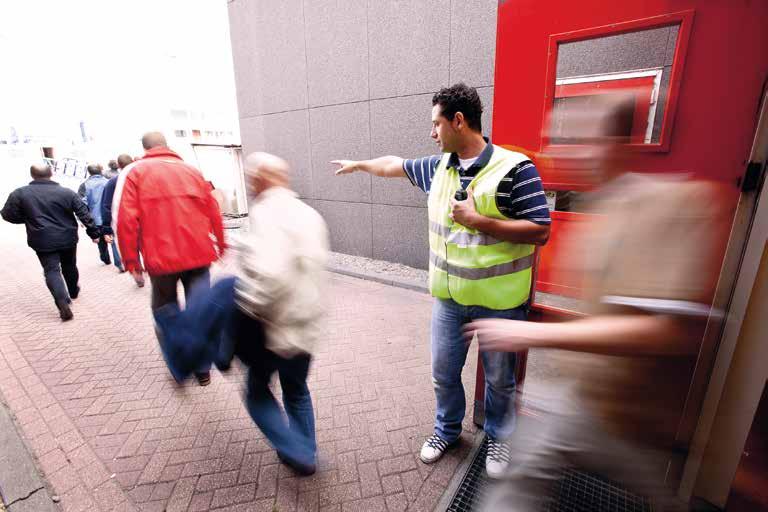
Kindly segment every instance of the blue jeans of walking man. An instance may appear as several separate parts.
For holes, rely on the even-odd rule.
[[[456,442],[461,432],[466,408],[466,398],[461,376],[469,348],[462,336],[462,326],[473,320],[483,318],[496,318],[526,320],[528,307],[524,306],[508,310],[494,310],[479,306],[463,306],[449,299],[434,299],[431,329],[432,374],[436,398],[435,433],[449,445]],[[485,373],[485,397],[484,404],[485,414],[484,431],[493,439],[508,439],[514,427],[514,409],[513,400],[515,389],[515,354],[500,352],[480,352]]]
[[[231,327],[237,355],[249,368],[245,402],[250,415],[275,449],[281,459],[301,474],[312,474],[315,470],[316,453],[315,422],[312,401],[306,381],[311,361],[310,354],[301,354],[289,359],[281,357],[266,348],[262,323],[236,308],[234,312]],[[276,371],[281,384],[284,415],[269,386],[271,377]]]

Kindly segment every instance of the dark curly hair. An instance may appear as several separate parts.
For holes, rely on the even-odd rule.
[[[482,102],[475,88],[468,86],[462,82],[449,87],[440,89],[432,98],[432,106],[440,104],[442,111],[442,115],[452,122],[457,112],[461,112],[470,128],[482,134],[481,117],[483,110]]]

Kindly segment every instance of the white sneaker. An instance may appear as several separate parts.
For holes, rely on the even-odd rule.
[[[501,478],[506,472],[509,466],[510,460],[510,453],[509,446],[505,443],[489,437],[486,460],[485,464],[488,477],[494,479]]]
[[[441,458],[450,445],[436,434],[434,434],[428,438],[423,445],[420,452],[420,460],[426,464],[432,464]]]

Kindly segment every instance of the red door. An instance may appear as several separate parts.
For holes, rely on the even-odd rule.
[[[554,207],[552,233],[549,244],[542,249],[536,284],[537,291],[572,296],[578,291],[579,276],[553,276],[548,269],[562,235],[585,218],[569,199],[592,187],[590,180],[541,153],[566,142],[558,139],[556,123],[567,123],[570,103],[599,101],[599,94],[635,94],[635,114],[626,123],[627,134],[632,140],[635,170],[652,173],[685,173],[730,184],[728,200],[735,211],[768,75],[768,32],[763,28],[768,18],[768,2],[753,0],[648,0],[641,2],[609,2],[605,0],[549,0],[500,0],[498,10],[493,127],[493,142],[531,154],[536,162]],[[542,318],[549,311],[562,318],[568,311],[534,305],[534,317]],[[482,386],[478,385],[475,406],[482,405]],[[545,119],[552,120],[552,126],[545,126]]]

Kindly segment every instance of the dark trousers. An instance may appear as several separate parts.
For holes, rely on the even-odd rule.
[[[47,252],[37,252],[37,255],[43,268],[46,284],[56,303],[66,303],[70,302],[70,295],[77,295],[79,274],[76,264],[76,247],[57,251]]]
[[[250,415],[282,458],[292,463],[308,466],[315,466],[316,452],[315,421],[311,397],[306,381],[312,357],[308,354],[298,355],[288,360],[266,349],[262,323],[237,309],[233,314],[232,326],[232,335],[236,341],[238,357],[249,366],[246,399],[246,405]],[[282,399],[286,418],[283,414],[269,386],[271,375],[278,373],[282,391]]]
[[[100,237],[97,244],[101,261],[107,265],[111,264],[109,252],[109,245],[104,241],[103,237]]]
[[[198,289],[202,290],[210,288],[210,275],[208,267],[202,267],[178,273],[152,276],[150,278],[152,288],[151,295],[151,307],[153,312],[165,305],[171,304],[178,305],[177,286],[179,279],[182,283],[185,294],[185,298],[188,298],[194,289]],[[211,366],[210,362],[205,362],[198,367],[194,372],[198,374],[203,374],[209,371]],[[160,342],[161,336],[158,332],[158,339]]]
[[[210,275],[208,267],[202,267],[178,273],[150,276],[152,288],[151,297],[151,307],[153,311],[167,304],[178,304],[177,287],[179,280],[181,281],[185,292],[185,297],[188,297],[192,289],[199,286],[210,287]]]

